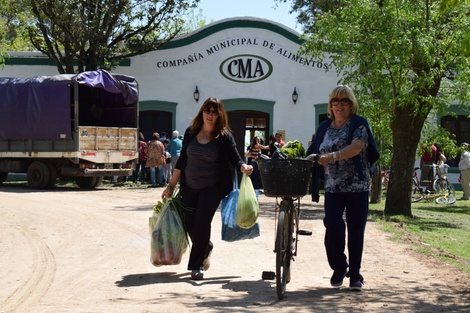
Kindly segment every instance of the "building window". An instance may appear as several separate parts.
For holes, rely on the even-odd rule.
[[[455,116],[445,116],[441,118],[441,126],[454,135],[458,145],[464,142],[470,143],[470,119],[465,115],[459,115]],[[455,158],[448,158],[447,164],[451,166],[458,166],[459,156]]]

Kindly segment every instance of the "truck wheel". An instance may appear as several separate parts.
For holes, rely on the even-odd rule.
[[[96,182],[93,187],[94,188],[96,188],[100,186],[101,185],[104,178],[103,176],[98,176],[96,180]]]
[[[7,180],[8,174],[8,172],[0,172],[0,185]]]
[[[85,189],[94,188],[97,180],[97,177],[76,177],[75,179],[76,183],[80,188]]]
[[[27,177],[28,183],[31,188],[40,189],[46,188],[48,186],[50,179],[50,170],[46,163],[35,161],[29,165],[27,173]]]
[[[49,167],[50,176],[49,181],[46,187],[46,188],[50,189],[54,187],[56,182],[57,176],[57,171],[54,165],[50,163],[47,163],[48,169]]]

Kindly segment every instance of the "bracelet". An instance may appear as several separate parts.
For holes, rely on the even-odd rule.
[[[334,152],[332,153],[333,159],[333,161],[336,162],[336,152]]]

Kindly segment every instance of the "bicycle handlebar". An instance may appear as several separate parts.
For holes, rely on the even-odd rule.
[[[312,154],[308,155],[305,159],[313,162],[317,162],[319,160],[320,156],[317,154]]]
[[[302,159],[314,162],[316,162],[318,161],[320,156],[317,154],[311,154]],[[269,156],[262,154],[261,153],[260,158],[265,159],[272,159]]]

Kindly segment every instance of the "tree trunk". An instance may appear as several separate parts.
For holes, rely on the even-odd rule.
[[[413,116],[413,112],[409,107],[399,108],[394,110],[394,115],[391,126],[393,138],[393,150],[390,175],[389,186],[385,205],[384,214],[389,215],[397,215],[412,216],[411,207],[411,186],[415,160],[416,160],[416,152],[420,138],[421,131],[424,124],[426,114],[417,116]]]

